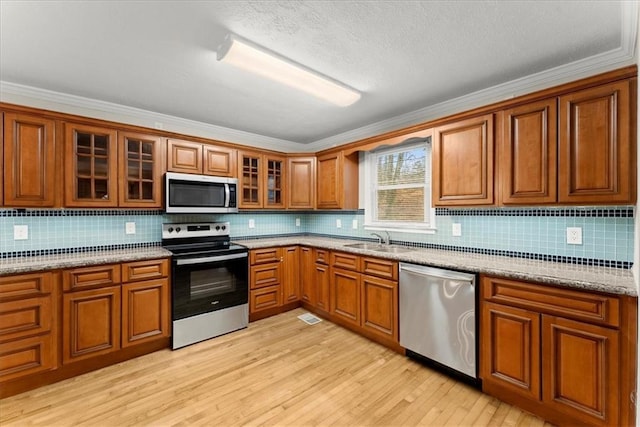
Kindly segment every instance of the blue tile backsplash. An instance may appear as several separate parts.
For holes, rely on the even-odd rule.
[[[371,231],[363,229],[364,211],[334,212],[245,212],[221,215],[176,215],[153,211],[30,210],[18,211],[0,209],[0,254],[5,255],[32,251],[66,249],[115,245],[154,245],[161,241],[161,224],[167,222],[230,221],[233,239],[308,233],[355,238],[371,238]],[[549,208],[501,210],[437,209],[435,234],[390,233],[393,242],[450,248],[464,251],[482,249],[522,254],[534,254],[613,261],[629,264],[633,261],[634,207],[599,208]],[[583,245],[566,245],[566,227],[582,227]],[[28,240],[13,240],[13,225],[28,225]],[[451,236],[452,223],[461,223],[462,237]],[[136,234],[126,235],[125,222],[136,222]],[[249,228],[249,219],[254,219],[255,227]],[[342,228],[337,228],[336,220],[340,220]],[[358,229],[352,229],[354,219]]]

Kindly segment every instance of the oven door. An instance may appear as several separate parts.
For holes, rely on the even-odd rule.
[[[173,257],[172,280],[173,300],[172,317],[174,321],[196,315],[248,303],[248,252],[239,253],[193,256],[185,257]]]

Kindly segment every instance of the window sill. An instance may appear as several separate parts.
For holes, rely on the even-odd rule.
[[[425,226],[427,227],[421,227],[411,226],[401,227],[396,225],[374,224],[367,224],[365,223],[363,227],[365,230],[378,231],[385,231],[402,233],[421,234],[435,234],[437,230],[436,228]]]

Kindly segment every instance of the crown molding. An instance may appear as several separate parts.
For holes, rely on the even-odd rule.
[[[50,110],[87,117],[164,130],[189,135],[246,145],[283,152],[300,152],[301,144],[291,141],[274,138],[252,133],[214,125],[108,102],[4,81],[0,81],[0,101],[15,104]]]
[[[440,118],[548,88],[627,66],[637,64],[636,45],[638,30],[639,3],[635,1],[622,2],[621,10],[622,16],[621,43],[619,48],[504,83],[410,112],[310,143],[307,148],[315,152],[327,149]]]

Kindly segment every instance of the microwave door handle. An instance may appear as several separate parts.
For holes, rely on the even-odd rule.
[[[180,259],[176,260],[176,265],[183,265],[200,264],[219,261],[223,261],[242,258],[247,258],[249,254],[245,253],[235,254],[218,256],[202,257],[196,258]]]
[[[225,193],[225,207],[229,207],[230,199],[230,190],[229,185],[227,182],[225,185],[224,183]]]

